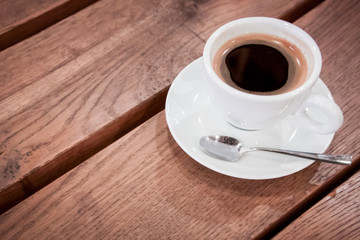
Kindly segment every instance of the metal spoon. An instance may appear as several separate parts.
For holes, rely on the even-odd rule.
[[[205,136],[200,139],[200,145],[205,152],[217,158],[229,161],[237,161],[242,157],[244,153],[255,151],[263,151],[283,154],[293,156],[305,158],[313,160],[317,160],[326,162],[346,165],[350,165],[352,161],[352,156],[346,155],[339,155],[335,156],[324,154],[294,151],[269,148],[259,147],[254,147],[250,148],[244,147],[240,141],[234,138],[227,136],[219,136]]]

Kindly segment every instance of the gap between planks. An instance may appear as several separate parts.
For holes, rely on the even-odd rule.
[[[354,159],[352,165],[348,166],[342,170],[328,181],[321,185],[311,194],[303,201],[293,208],[279,219],[273,224],[266,229],[259,235],[255,239],[259,240],[262,239],[271,239],[279,233],[289,225],[300,216],[325,197],[355,174],[360,170],[360,158],[356,158],[358,159]]]
[[[98,1],[99,0],[82,0],[84,1],[69,0],[53,8],[48,10],[41,13],[37,16],[31,17],[26,21],[17,23],[10,27],[0,34],[0,51],[10,47],[40,32],[45,29],[68,17]]]

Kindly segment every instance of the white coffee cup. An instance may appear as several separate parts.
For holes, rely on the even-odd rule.
[[[264,17],[253,17],[236,20],[228,23],[219,28],[210,36],[205,45],[203,53],[203,60],[205,76],[205,80],[208,93],[212,102],[226,121],[232,125],[239,128],[249,130],[258,130],[279,122],[293,113],[296,122],[312,132],[323,134],[333,133],[341,127],[343,120],[342,112],[335,102],[321,95],[315,94],[311,91],[313,87],[318,80],[321,69],[322,63],[321,55],[318,47],[314,40],[303,30],[292,24],[282,20]],[[295,45],[302,51],[307,63],[307,74],[305,82],[297,88],[287,92],[275,95],[260,95],[248,93],[234,88],[222,81],[213,68],[213,63],[214,57],[221,46],[228,41],[236,37],[253,33],[270,35],[282,38]],[[316,119],[306,111],[310,108],[325,117],[326,121]]]

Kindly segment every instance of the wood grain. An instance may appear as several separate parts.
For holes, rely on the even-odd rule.
[[[33,35],[63,19],[71,15],[95,2],[96,0],[84,0],[80,1],[68,0],[34,0],[30,1],[22,0],[0,0],[0,51],[13,45]]]
[[[6,209],[50,182],[134,127],[163,109],[165,95],[169,85],[179,71],[194,59],[201,56],[204,39],[210,32],[204,30],[214,29],[225,21],[252,15],[264,15],[278,17],[308,1],[303,0],[293,1],[276,0],[272,5],[266,5],[268,1],[245,1],[239,2],[234,0],[212,1],[121,1],[105,0],[94,4],[34,36],[23,41],[0,53],[0,81],[1,85],[0,100],[0,187],[0,210]],[[203,20],[199,26],[199,18]]]
[[[157,10],[150,1],[122,1],[115,4],[111,1],[102,1],[18,45],[8,49],[1,55],[4,59],[1,64],[10,71],[2,71],[5,86],[1,96],[5,98],[0,103],[4,110],[0,116],[1,128],[1,175],[0,188],[4,194],[0,198],[3,203],[13,202],[13,194],[22,191],[27,195],[49,180],[53,176],[66,171],[92,152],[94,148],[109,141],[138,121],[148,115],[150,110],[155,111],[164,104],[153,97],[153,93],[164,92],[163,88],[170,83],[170,77],[180,70],[185,65],[201,53],[200,46],[202,42],[180,25],[187,17],[169,6]],[[18,61],[14,61],[20,52],[27,56]],[[187,48],[188,54],[177,56],[179,51]],[[61,41],[57,40],[59,35],[64,35]],[[53,164],[53,159],[59,164]]]
[[[285,229],[277,235],[274,239],[345,239],[349,240],[354,239],[358,239],[360,235],[360,204],[359,200],[360,194],[360,171],[313,207]]]
[[[316,194],[324,183],[338,174],[345,167],[324,163],[316,163],[298,173],[278,179],[263,181],[255,181],[236,179],[221,175],[201,166],[185,154],[174,141],[167,128],[163,111],[131,132],[5,213],[0,216],[0,235],[5,239],[42,238],[91,238],[143,238],[157,239],[161,238],[196,239],[246,239],[258,236],[310,196]],[[316,38],[323,53],[330,52],[324,55],[324,69],[322,75],[327,85],[335,87],[332,91],[335,99],[343,108],[346,120],[342,129],[336,136],[330,148],[332,152],[347,152],[353,154],[357,164],[360,160],[358,153],[358,141],[352,141],[352,134],[358,133],[357,111],[351,111],[351,107],[358,108],[357,91],[351,89],[357,87],[356,63],[359,59],[352,43],[357,41],[358,32],[340,24],[356,25],[356,1],[349,0],[340,2],[334,0],[325,2],[296,23],[301,26]],[[313,24],[316,18],[320,23],[333,22],[325,25],[332,30],[324,30],[324,25]],[[346,33],[347,38],[340,42],[335,36],[341,36]],[[320,37],[323,31],[333,33],[325,38]],[[324,75],[328,71],[333,72],[332,77],[325,79]],[[340,71],[346,63],[350,67],[349,71]],[[328,59],[338,55],[336,64]],[[326,62],[339,70],[326,68]],[[337,78],[346,79],[346,83],[340,82]],[[346,134],[351,138],[345,138],[340,134]],[[343,52],[349,55],[341,57]],[[347,92],[346,98],[341,94]],[[344,88],[349,90],[336,90]]]
[[[217,173],[202,166],[193,160],[182,151],[173,139],[166,125],[164,111],[157,115],[108,147],[0,216],[0,234],[3,239],[15,239],[34,238],[47,239],[51,238],[78,239],[116,238],[127,239],[249,239],[253,238],[289,210],[302,201],[318,187],[313,180],[319,175],[330,177],[330,169],[336,172],[337,166],[324,163],[316,163],[304,170],[289,176],[272,180],[260,181],[245,180],[228,177]]]

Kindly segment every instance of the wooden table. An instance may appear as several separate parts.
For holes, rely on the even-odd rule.
[[[96,1],[54,0],[48,1],[0,0],[0,174],[0,239],[81,239],[114,239],[266,239],[273,236],[277,239],[357,239],[360,235],[359,171],[360,165],[360,94],[359,73],[360,1],[263,0],[179,1],[151,0]],[[345,120],[342,127],[336,134],[327,152],[352,154],[354,158],[353,164],[347,167],[325,163],[315,163],[300,172],[281,178],[259,181],[231,178],[207,169],[193,160],[176,144],[167,127],[164,110],[164,103],[169,86],[180,71],[191,62],[201,56],[205,41],[215,29],[227,22],[238,18],[259,15],[279,18],[292,22],[307,31],[319,45],[323,58],[321,77],[344,113]]]

